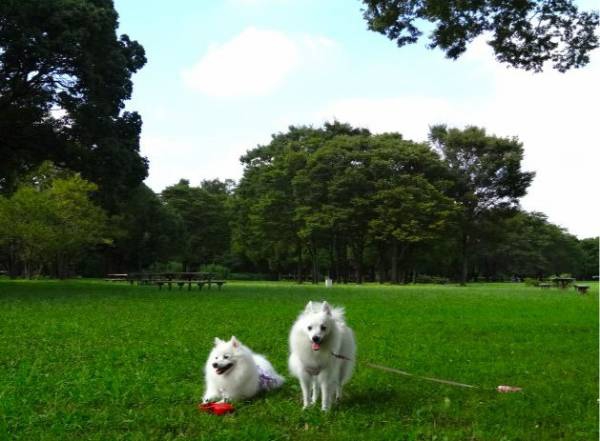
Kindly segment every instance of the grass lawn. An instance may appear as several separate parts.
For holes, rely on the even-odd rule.
[[[479,284],[461,288],[453,286],[335,286],[327,291],[324,287],[278,283],[229,283],[220,291],[159,291],[155,288],[90,281],[40,282],[0,280],[0,439],[43,440],[191,439],[196,440],[530,440],[598,440],[598,283],[593,283],[587,296],[578,296],[572,291],[546,290],[514,284]],[[318,408],[302,411],[299,384],[287,374],[287,339],[290,326],[307,301],[324,299],[346,307],[348,322],[356,331],[359,363],[341,404],[325,415]],[[256,351],[265,354],[288,380],[282,389],[249,402],[237,402],[234,415],[220,417],[199,413],[196,407],[203,393],[202,367],[215,336],[227,338],[233,334]],[[481,386],[482,390],[471,390],[422,381],[372,369],[360,363],[368,361],[412,372]],[[523,393],[501,394],[492,391],[499,384],[523,386]]]

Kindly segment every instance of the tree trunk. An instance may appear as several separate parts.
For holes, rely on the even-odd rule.
[[[396,284],[399,282],[398,271],[398,242],[394,239],[392,239],[392,245],[391,268],[391,279],[392,283]]]
[[[302,269],[303,259],[302,248],[301,244],[297,244],[297,261],[296,280],[299,284],[303,282],[303,273]]]
[[[364,246],[361,242],[357,244],[354,244],[353,249],[352,249],[356,263],[356,278],[357,283],[362,284],[363,282],[364,273],[363,262]]]
[[[317,249],[313,241],[311,241],[310,251],[311,255],[312,267],[312,280],[313,284],[317,284],[318,282],[318,262]]]
[[[465,286],[468,279],[468,236],[465,232],[462,239],[462,270],[460,284],[461,286]]]
[[[327,271],[327,277],[328,277],[334,280],[336,279],[335,269],[335,265],[334,263],[336,259],[335,258],[336,238],[335,234],[334,234],[329,245],[329,259]]]
[[[8,271],[10,278],[15,278],[17,277],[19,272],[16,255],[16,249],[15,244],[11,242],[9,246],[8,267]]]

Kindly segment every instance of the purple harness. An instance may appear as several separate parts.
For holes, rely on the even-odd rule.
[[[259,366],[257,366],[259,375],[259,386],[260,390],[264,391],[268,391],[274,389],[278,387],[278,382],[275,378],[271,376]]]

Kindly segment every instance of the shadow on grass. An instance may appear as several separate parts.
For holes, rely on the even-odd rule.
[[[423,394],[419,394],[412,390],[397,390],[387,389],[383,390],[371,389],[348,392],[338,405],[340,408],[368,413],[379,413],[388,411],[392,408],[403,414],[412,414],[416,409],[420,408],[427,399]]]

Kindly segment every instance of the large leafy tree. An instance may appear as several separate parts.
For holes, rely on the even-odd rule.
[[[294,265],[298,279],[303,278],[303,266],[308,257],[311,261],[313,278],[317,275],[319,247],[317,243],[321,238],[323,231],[323,219],[317,219],[311,211],[309,199],[315,200],[316,191],[304,192],[305,187],[301,181],[306,175],[305,170],[312,155],[320,149],[327,140],[343,135],[354,136],[368,133],[368,131],[337,122],[325,124],[324,128],[300,127],[291,126],[287,132],[274,135],[271,143],[249,150],[241,159],[244,168],[244,174],[235,193],[235,213],[233,237],[233,246],[236,253],[245,257],[259,269],[279,273],[288,272]]]
[[[327,250],[329,255],[327,265],[334,276],[347,278],[347,260],[350,256],[355,266],[357,280],[361,281],[364,273],[364,254],[367,240],[368,226],[372,205],[371,197],[374,187],[366,166],[369,160],[369,142],[370,134],[359,134],[350,135],[343,133],[332,137],[324,136],[320,148],[309,156],[304,169],[298,171],[292,182],[297,204],[295,213],[299,228],[298,234],[305,242],[312,258],[313,268],[313,277],[318,274],[317,267],[320,247]]]
[[[374,137],[373,156],[370,163],[375,189],[373,197],[374,205],[374,215],[370,221],[371,240],[378,246],[380,254],[391,252],[391,280],[398,283],[400,279],[399,269],[400,259],[408,260],[409,254],[422,245],[429,245],[438,240],[454,225],[456,207],[452,199],[444,194],[450,184],[448,170],[439,157],[429,146],[404,140],[397,134],[385,134]],[[382,274],[381,279],[387,278]]]
[[[232,181],[203,181],[199,187],[191,187],[188,180],[181,180],[178,184],[167,187],[162,191],[161,196],[167,208],[180,217],[182,225],[181,236],[179,240],[180,247],[177,253],[186,270],[197,270],[200,265],[211,263],[222,263],[229,253],[231,238],[231,232],[229,223],[230,213],[229,200],[231,196],[232,186]]]
[[[15,276],[21,264],[24,274],[30,275],[45,268],[45,272],[64,277],[69,273],[74,263],[87,251],[101,244],[110,244],[106,213],[92,201],[90,195],[97,189],[96,185],[85,180],[80,175],[62,171],[57,172],[45,162],[38,173],[34,172],[31,179],[21,184],[10,197],[0,197],[0,247],[6,251],[9,270]]]
[[[554,274],[569,273],[576,275],[581,273],[583,255],[578,239],[563,229],[549,222],[544,214],[537,212],[527,212],[519,210],[512,210],[503,213],[502,210],[491,210],[480,223],[477,243],[473,244],[472,265],[476,274],[486,279],[500,278],[505,279],[515,275],[539,278]]]
[[[562,72],[572,68],[582,67],[589,62],[589,53],[599,45],[597,31],[599,20],[598,12],[580,12],[572,0],[482,0],[472,1],[450,0],[364,0],[364,16],[368,23],[369,29],[383,34],[401,46],[417,42],[425,30],[433,27],[429,36],[429,47],[442,49],[449,58],[455,59],[465,52],[467,45],[481,34],[489,35],[488,43],[493,49],[498,61],[526,70],[541,71],[546,62],[551,62],[554,68]]]
[[[143,47],[126,35],[116,36],[118,17],[111,0],[4,0],[0,4],[0,164],[0,192],[8,194],[14,190],[19,176],[32,170],[45,160],[52,160],[58,165],[77,171],[99,186],[99,196],[106,207],[114,208],[115,203],[129,188],[137,186],[147,174],[146,160],[139,155],[139,136],[141,128],[141,117],[135,112],[123,112],[124,101],[130,98],[132,90],[131,76],[146,63]]]
[[[593,238],[585,238],[580,241],[580,246],[582,253],[582,262],[581,275],[586,278],[590,279],[595,276],[598,276],[599,270],[599,248],[600,244],[598,236]]]
[[[458,222],[460,231],[460,245],[462,265],[461,280],[465,284],[468,274],[468,259],[473,247],[477,243],[481,224],[490,210],[507,210],[518,207],[520,197],[524,196],[535,174],[521,170],[521,163],[523,156],[523,145],[515,138],[504,138],[487,135],[485,129],[474,127],[468,127],[463,130],[440,125],[431,127],[430,139],[440,152],[450,171],[454,184],[449,193],[457,203],[460,213]]]
[[[108,258],[106,264],[107,269],[112,272],[124,272],[134,270],[139,271],[148,267],[155,262],[165,262],[176,257],[184,245],[183,227],[181,217],[172,208],[168,206],[149,188],[142,184],[128,192],[128,198],[119,205],[118,214],[113,217],[114,233],[114,245],[107,248],[105,253]]]
[[[359,282],[367,272],[367,265],[378,259],[382,267],[387,264],[384,257],[393,243],[412,244],[434,239],[447,225],[453,207],[450,199],[443,194],[443,180],[448,178],[445,165],[429,147],[405,141],[397,134],[373,136],[366,130],[335,122],[321,128],[291,127],[288,133],[276,135],[270,144],[251,150],[242,160],[246,166],[244,175],[236,192],[236,219],[234,231],[236,250],[258,264],[265,260],[270,271],[284,272],[293,263],[297,264],[299,274],[308,262],[315,282],[323,269],[338,280],[347,280],[352,274]]]

